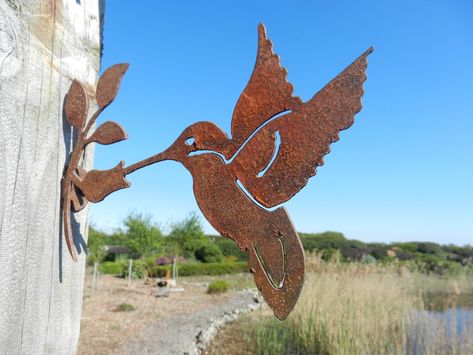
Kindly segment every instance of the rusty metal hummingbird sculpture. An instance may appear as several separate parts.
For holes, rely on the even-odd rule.
[[[370,48],[305,103],[293,94],[293,86],[286,81],[287,72],[280,64],[278,56],[273,53],[271,41],[267,37],[264,25],[260,24],[258,28],[259,37],[256,64],[250,79],[239,99],[233,113],[230,138],[212,122],[198,122],[186,128],[173,144],[164,151],[127,167],[121,162],[114,169],[102,171],[93,170],[88,172],[80,167],[80,157],[86,145],[92,142],[110,144],[127,138],[124,130],[115,122],[106,122],[89,136],[89,131],[98,116],[115,97],[128,65],[120,64],[109,68],[98,80],[96,97],[99,108],[86,125],[87,96],[80,83],[74,81],[67,96],[65,113],[72,125],[79,130],[78,138],[63,180],[63,207],[66,243],[73,259],[77,258],[70,225],[70,214],[83,208],[88,201],[98,202],[114,191],[130,186],[124,176],[141,168],[165,160],[174,160],[184,165],[193,176],[194,192],[199,207],[210,224],[223,236],[234,240],[242,250],[249,251],[249,269],[254,275],[255,283],[278,319],[285,319],[293,308],[302,288],[304,276],[304,252],[298,235],[285,208],[278,206],[287,201],[305,186],[317,167],[323,165],[323,156],[328,153],[330,144],[338,140],[340,132],[353,124],[355,114],[360,111],[368,56],[374,49]]]

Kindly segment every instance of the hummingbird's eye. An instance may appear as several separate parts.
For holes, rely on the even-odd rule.
[[[192,146],[195,142],[195,141],[194,137],[189,137],[191,138],[186,139],[185,143],[190,146]]]

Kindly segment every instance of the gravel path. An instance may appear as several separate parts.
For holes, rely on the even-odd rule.
[[[132,340],[127,343],[119,349],[118,354],[128,355],[131,354],[197,354],[197,350],[196,337],[202,338],[205,343],[209,341],[211,336],[215,333],[217,328],[227,320],[233,319],[237,317],[239,312],[254,308],[257,303],[254,291],[244,290],[246,291],[233,292],[229,297],[227,301],[223,303],[214,303],[206,304],[200,309],[191,313],[185,314],[170,315],[148,326],[145,331],[141,333],[139,337]]]

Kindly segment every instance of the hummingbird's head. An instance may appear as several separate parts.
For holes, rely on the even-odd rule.
[[[166,150],[169,159],[180,161],[185,160],[191,153],[199,151],[212,151],[220,153],[227,157],[226,152],[229,140],[226,134],[214,124],[210,122],[201,121],[193,124],[185,129],[172,145]]]

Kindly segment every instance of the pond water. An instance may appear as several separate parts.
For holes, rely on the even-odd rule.
[[[438,294],[424,294],[424,309],[416,309],[411,312],[408,328],[408,339],[406,353],[411,354],[473,354],[473,294],[465,294],[457,295],[436,293]]]

